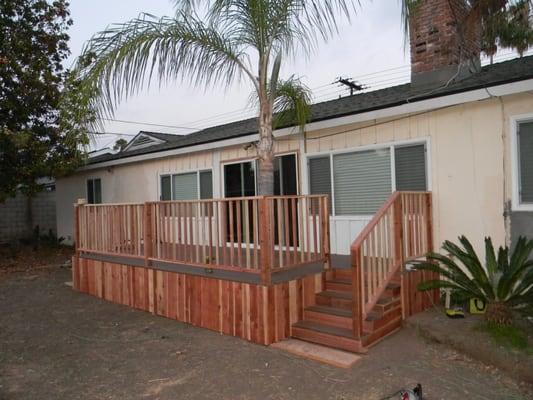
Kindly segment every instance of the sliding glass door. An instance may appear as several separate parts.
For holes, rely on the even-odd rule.
[[[228,164],[224,165],[224,193],[225,197],[230,198],[256,196],[256,177],[257,165],[255,160],[240,163]],[[296,195],[298,191],[297,166],[297,159],[295,154],[290,154],[275,157],[274,162],[274,195]],[[237,210],[237,204],[233,202],[232,211],[227,205],[225,210],[226,216],[226,237],[230,239],[230,231],[237,233],[237,213],[240,221],[247,221],[251,222],[247,224],[241,224],[240,232],[244,240],[247,231],[249,240],[252,241],[254,237],[253,232],[251,232],[252,226],[251,219],[253,216],[249,210],[246,216],[246,209],[251,210],[252,206],[251,201],[247,208],[243,203]],[[230,227],[230,213],[234,216],[233,221],[233,231]],[[275,229],[275,241],[277,242],[278,229]],[[275,215],[277,215],[277,209],[275,209]],[[292,230],[290,236],[292,239]],[[292,214],[288,217],[292,218]]]

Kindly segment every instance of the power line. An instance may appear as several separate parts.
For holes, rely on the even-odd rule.
[[[137,134],[120,133],[114,132],[98,132],[88,131],[87,133],[91,135],[103,136],[107,135],[124,136],[128,136],[133,137],[137,135]]]
[[[179,129],[196,130],[198,129],[196,128],[182,126],[160,124],[147,122],[132,121],[128,120],[123,120],[107,118],[101,118],[102,120],[121,123],[131,124],[142,125],[151,126],[162,127]]]

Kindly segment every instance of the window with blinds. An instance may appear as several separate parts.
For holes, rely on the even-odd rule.
[[[333,167],[335,202],[335,215],[370,215],[375,213],[387,199],[390,195],[392,190],[391,177],[391,160],[389,147],[383,149],[341,154],[333,156]]]
[[[176,200],[185,200],[208,199],[212,198],[213,194],[212,170],[201,171],[181,174],[167,175],[160,176],[160,188],[161,192],[160,197],[161,201]]]
[[[332,200],[331,195],[332,195],[331,172],[330,159],[329,155],[327,156],[311,158],[308,161],[309,183],[309,188],[310,194],[328,194],[330,199],[329,203],[330,213],[332,208]]]
[[[396,186],[396,190],[401,191],[427,191],[426,160],[426,152],[424,143],[414,145],[400,146],[395,148],[395,164]]]
[[[172,176],[172,196],[173,200],[193,200],[198,199],[198,189],[197,172],[189,173],[175,175]]]
[[[520,203],[525,204],[533,204],[533,121],[528,122],[523,122],[518,124],[518,141],[517,139],[518,150],[519,186],[519,195]]]

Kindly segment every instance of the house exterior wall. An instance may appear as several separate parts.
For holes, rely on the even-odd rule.
[[[464,234],[471,240],[478,249],[482,249],[484,236],[490,235],[496,243],[505,243],[505,226],[503,217],[504,205],[504,176],[503,163],[504,145],[502,139],[503,125],[501,105],[497,99],[484,101],[455,106],[413,116],[382,121],[326,130],[310,134],[307,143],[307,153],[311,154],[388,143],[399,143],[415,140],[428,140],[429,188],[433,193],[435,245],[439,246],[445,240],[456,240],[459,235]],[[336,223],[332,225],[332,238],[336,235],[342,241],[341,232],[346,232],[348,225],[360,224],[365,222],[336,218]],[[352,240],[353,232],[345,240]],[[346,250],[346,242],[339,246]]]
[[[529,93],[473,102],[409,116],[404,116],[308,132],[305,140],[300,136],[278,138],[275,149],[276,153],[299,152],[299,187],[302,194],[308,194],[307,157],[317,154],[412,141],[426,141],[428,150],[429,188],[433,193],[434,219],[434,238],[437,249],[444,240],[456,240],[459,235],[465,234],[481,252],[484,236],[491,236],[496,245],[511,242],[511,219],[503,217],[512,198],[510,147],[510,121],[513,115],[533,112],[533,99]],[[85,198],[86,178],[101,177],[103,202],[137,202],[157,200],[160,174],[213,168],[214,197],[223,197],[223,163],[255,158],[255,149],[246,147],[242,145],[211,151],[117,166],[111,168],[83,172],[57,181],[58,209],[58,234],[72,240],[73,222],[73,204],[77,198]],[[350,244],[372,216],[353,216],[349,217],[332,217],[331,222],[331,253],[348,254]],[[515,223],[518,229],[529,229],[529,223],[519,224]]]
[[[505,192],[505,200],[506,230],[507,234],[506,239],[507,244],[513,246],[520,235],[523,235],[533,239],[533,206],[528,210],[519,210],[516,205],[517,201],[515,191],[513,185],[513,178],[517,178],[517,170],[516,166],[518,162],[513,154],[513,142],[512,137],[515,133],[513,127],[515,118],[526,116],[533,119],[533,93],[526,93],[504,98],[500,106],[505,116],[503,131],[505,147],[505,180],[504,184]]]
[[[160,190],[160,175],[200,170],[213,169],[213,194],[215,198],[223,197],[223,185],[222,168],[223,163],[255,158],[255,149],[245,149],[243,145],[235,146],[225,149],[177,156],[86,171],[82,171],[70,176],[58,179],[56,183],[57,197],[57,223],[58,235],[65,237],[67,243],[73,243],[74,219],[74,210],[73,205],[78,199],[87,198],[86,187],[86,179],[100,178],[102,187],[102,203],[130,203],[150,201],[158,201]],[[275,152],[297,151],[299,144],[298,140],[283,140],[276,144]]]

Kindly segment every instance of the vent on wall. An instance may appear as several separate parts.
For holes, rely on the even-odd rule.
[[[144,148],[152,146],[163,143],[166,141],[151,136],[147,134],[143,133],[139,133],[128,145],[123,151],[125,152],[127,151]]]

